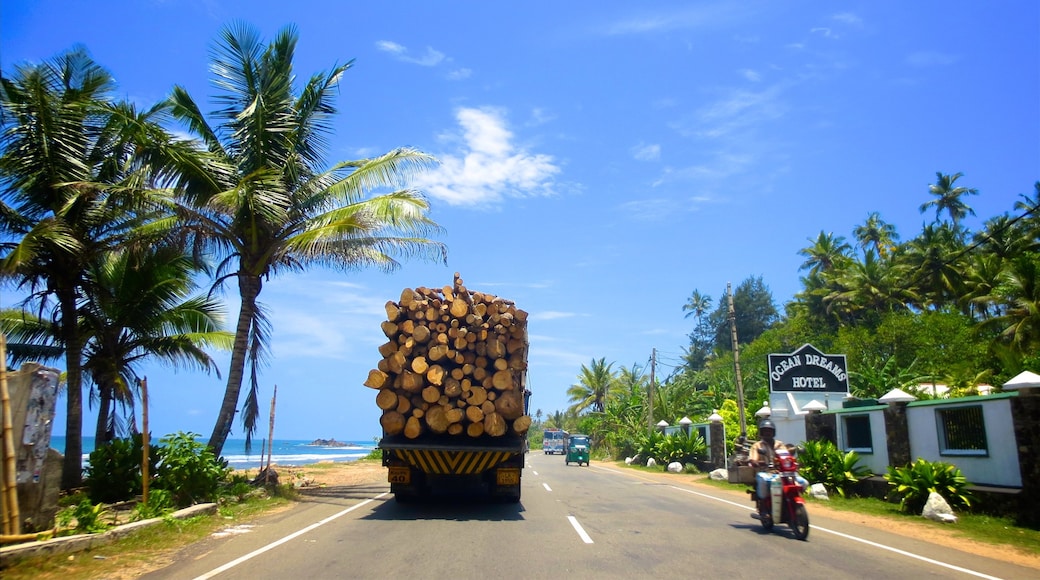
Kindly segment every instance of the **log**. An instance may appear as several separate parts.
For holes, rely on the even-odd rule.
[[[443,407],[439,406],[435,406],[430,408],[429,412],[425,416],[425,420],[431,431],[435,433],[441,434],[446,432],[449,424],[446,413]]]
[[[467,435],[474,438],[482,436],[484,433],[484,425],[481,421],[477,423],[472,423],[467,426],[466,431]]]
[[[395,411],[388,411],[383,414],[379,420],[385,434],[393,436],[401,433],[404,429],[406,425],[406,420],[403,414]]]
[[[486,415],[483,424],[484,432],[493,437],[500,437],[506,433],[507,427],[505,419],[498,413],[493,412]]]
[[[418,437],[422,434],[423,430],[422,424],[419,419],[414,415],[408,418],[404,426],[403,432],[405,436],[410,439],[414,439]]]
[[[440,390],[436,387],[431,385],[423,389],[421,394],[424,401],[428,403],[435,403],[439,401],[441,394]]]
[[[384,411],[397,408],[398,404],[398,396],[392,390],[386,389],[382,389],[377,393],[376,400],[377,406]]]
[[[363,384],[371,388],[380,389],[385,385],[386,385],[389,379],[389,375],[383,371],[377,370],[370,370],[367,380]]]
[[[526,415],[522,415],[522,416],[514,420],[512,424],[512,429],[514,433],[521,435],[525,434],[529,430],[532,420],[530,416]]]
[[[445,374],[445,369],[439,365],[431,365],[426,372],[426,380],[432,385],[442,385]]]
[[[493,374],[492,383],[495,389],[502,391],[506,390],[510,390],[514,388],[514,384],[512,372],[508,370],[501,370]]]
[[[501,394],[495,401],[495,410],[507,420],[514,420],[520,417],[524,414],[523,398],[519,391],[514,390]]]

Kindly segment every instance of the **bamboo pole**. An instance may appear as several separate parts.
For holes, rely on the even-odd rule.
[[[267,466],[265,473],[265,486],[269,483],[270,477],[271,458],[273,445],[273,434],[275,422],[275,412],[277,392],[277,385],[275,385],[271,402],[271,406],[269,424],[269,428]]]
[[[142,473],[142,503],[147,506],[149,497],[149,463],[150,449],[148,419],[148,405],[147,378],[143,377],[139,382],[142,400],[142,421],[143,429],[142,434],[143,450]]]
[[[20,513],[18,504],[16,474],[15,470],[16,462],[14,447],[12,410],[7,378],[6,353],[6,337],[0,333],[0,396],[2,408],[2,429],[4,473],[3,482],[3,491],[6,508],[3,515],[3,535],[21,535]]]

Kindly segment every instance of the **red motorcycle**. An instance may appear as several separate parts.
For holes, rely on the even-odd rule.
[[[766,531],[771,531],[776,522],[789,524],[797,539],[805,540],[809,533],[809,521],[803,496],[805,488],[798,480],[798,464],[794,456],[778,450],[775,463],[769,467],[777,473],[770,482],[770,492],[767,497],[759,498],[757,492],[757,482],[748,492],[756,503],[757,513],[751,514],[752,518],[759,520]]]

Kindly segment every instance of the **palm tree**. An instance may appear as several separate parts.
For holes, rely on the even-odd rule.
[[[567,391],[568,398],[573,404],[569,409],[576,414],[591,408],[595,412],[602,412],[611,387],[615,380],[615,376],[612,370],[613,363],[605,364],[605,357],[597,360],[593,359],[590,366],[582,365],[578,383],[571,386]]]
[[[95,439],[97,446],[106,443],[117,431],[113,405],[119,403],[132,411],[135,389],[139,378],[135,366],[144,359],[155,359],[176,367],[186,365],[205,370],[217,370],[215,363],[204,347],[215,347],[230,351],[233,340],[232,333],[220,329],[224,318],[218,301],[210,297],[189,295],[195,286],[193,278],[198,265],[179,249],[171,246],[161,246],[145,252],[121,252],[107,255],[90,270],[91,291],[83,308],[82,325],[90,337],[86,345],[84,368],[97,387],[99,409]]]
[[[684,318],[687,318],[691,315],[695,315],[699,322],[701,318],[711,307],[712,299],[709,295],[702,295],[699,291],[695,289],[686,303],[682,306],[682,310],[687,312]]]
[[[847,260],[852,247],[846,243],[844,237],[821,231],[815,240],[809,239],[812,245],[806,248],[799,250],[799,254],[807,258],[800,267],[799,270],[809,269],[810,274],[819,273],[826,273],[834,269]]]
[[[78,47],[43,63],[18,67],[11,76],[0,77],[0,124],[2,128],[0,166],[3,184],[3,202],[0,206],[0,278],[29,291],[28,301],[44,307],[52,296],[56,303],[46,316],[56,326],[65,355],[68,393],[62,489],[79,487],[82,475],[82,352],[85,339],[77,323],[87,266],[101,254],[121,245],[142,219],[133,209],[145,201],[138,188],[148,182],[148,168],[137,155],[149,146],[141,141],[166,134],[148,120],[157,110],[139,114],[129,105],[112,105],[109,100],[114,84],[112,76]]]
[[[854,235],[865,252],[871,246],[881,258],[886,258],[895,246],[895,242],[899,237],[895,227],[882,220],[878,212],[871,212],[864,224],[854,228]]]
[[[984,322],[984,327],[993,328],[1000,332],[1000,336],[1011,349],[1021,355],[1040,352],[1040,257],[1025,255],[1010,261],[1010,266],[1004,274],[1000,287],[1005,296],[1005,312]]]
[[[964,245],[955,230],[948,224],[930,224],[925,226],[920,235],[906,244],[896,258],[914,277],[907,286],[921,299],[917,306],[938,309],[954,301],[963,294],[962,287],[966,271]]]
[[[949,214],[955,230],[962,219],[968,215],[975,215],[974,210],[960,199],[965,195],[976,195],[980,192],[974,188],[955,186],[955,182],[964,175],[960,172],[950,175],[936,172],[937,182],[929,186],[929,193],[937,197],[920,206],[920,212],[924,213],[934,206],[936,214],[936,222],[940,220],[941,213],[945,211]]]
[[[348,271],[374,265],[390,271],[400,266],[395,256],[421,256],[446,261],[445,247],[424,237],[440,228],[427,215],[429,204],[419,192],[407,188],[369,197],[371,191],[398,188],[417,170],[422,170],[435,160],[414,149],[397,149],[372,159],[339,162],[326,169],[322,168],[334,108],[333,99],[341,78],[351,63],[314,75],[294,94],[293,58],[298,34],[293,26],[281,30],[270,44],[264,47],[254,29],[241,23],[225,27],[214,53],[212,66],[220,92],[215,99],[222,107],[213,114],[220,125],[212,127],[185,89],[176,86],[170,100],[174,112],[200,139],[206,150],[198,166],[181,166],[184,194],[174,209],[197,243],[205,244],[219,260],[217,285],[229,278],[236,279],[241,300],[225,394],[208,444],[218,456],[222,449],[238,406],[246,360],[250,361],[250,389],[244,404],[243,422],[248,446],[257,423],[257,368],[265,359],[270,328],[265,312],[257,302],[264,279],[285,271],[300,271],[309,266],[326,266]]]

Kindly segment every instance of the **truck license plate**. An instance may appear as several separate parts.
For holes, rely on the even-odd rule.
[[[519,485],[520,481],[520,470],[513,468],[505,468],[496,470],[496,484],[499,486],[508,486]]]
[[[389,467],[388,483],[397,484],[410,484],[410,469],[406,467]]]

